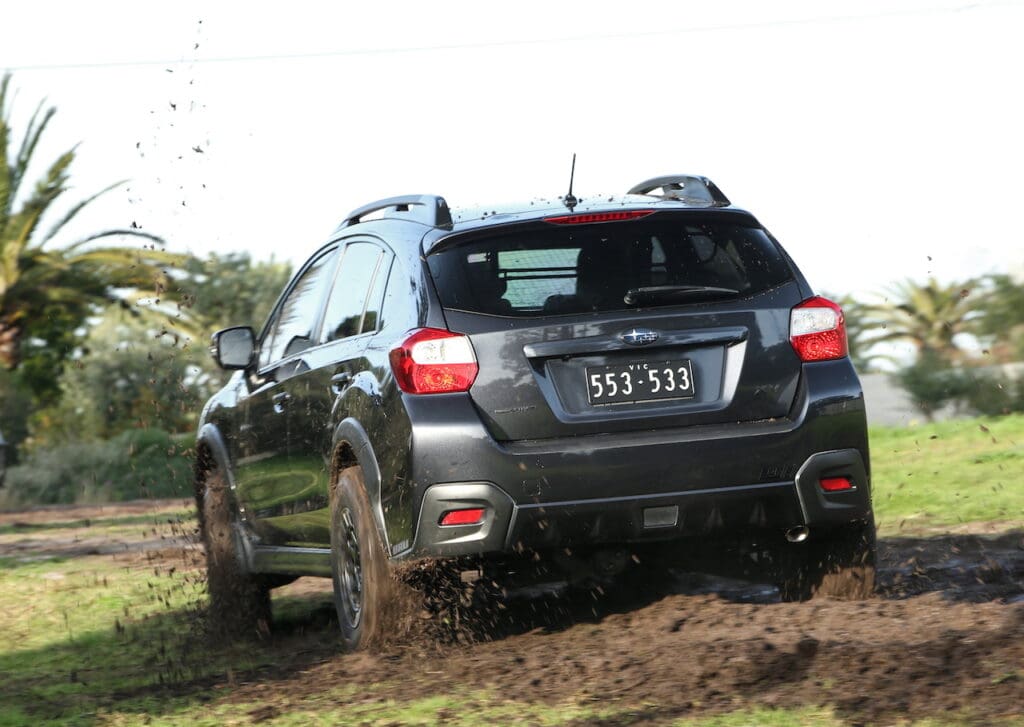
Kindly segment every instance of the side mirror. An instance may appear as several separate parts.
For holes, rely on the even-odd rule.
[[[221,330],[213,334],[211,345],[211,354],[218,366],[226,370],[247,369],[252,364],[255,351],[255,335],[252,327],[233,327]]]

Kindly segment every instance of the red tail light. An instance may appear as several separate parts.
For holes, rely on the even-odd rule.
[[[419,394],[466,392],[472,385],[478,373],[478,366],[471,343],[467,336],[440,329],[425,328],[412,331],[408,337],[391,351],[389,355],[392,369],[399,387],[406,393]]]
[[[448,511],[443,514],[439,522],[440,526],[472,525],[479,524],[483,519],[485,511],[483,508],[473,508],[471,509],[465,509]]]
[[[594,213],[586,213],[548,217],[543,221],[554,224],[583,224],[620,221],[626,221],[641,218],[653,214],[654,210],[623,210],[617,211]]]
[[[833,302],[821,297],[814,297],[804,301],[791,310],[790,341],[802,362],[824,361],[842,358],[848,354],[848,347],[844,317],[841,308]]]

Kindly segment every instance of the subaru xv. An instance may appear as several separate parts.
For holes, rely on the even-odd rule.
[[[623,195],[538,200],[520,205],[451,211],[442,197],[423,195],[385,199],[354,210],[292,278],[260,332],[237,326],[214,334],[211,351],[218,365],[235,373],[202,411],[198,435],[196,490],[213,609],[240,621],[269,619],[269,589],[302,575],[331,577],[344,644],[358,649],[382,634],[392,570],[420,559],[451,559],[498,571],[519,558],[544,559],[605,575],[625,567],[632,548],[685,549],[724,534],[758,543],[764,578],[776,583],[784,600],[821,595],[867,598],[873,588],[875,549],[864,398],[848,351],[842,310],[814,292],[779,242],[749,213],[737,208],[705,177],[678,175],[647,180]]]

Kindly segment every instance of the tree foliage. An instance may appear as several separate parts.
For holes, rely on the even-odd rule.
[[[197,364],[203,351],[174,345],[168,337],[162,336],[147,321],[112,307],[99,323],[90,329],[80,353],[65,369],[59,384],[60,394],[59,403],[36,412],[32,427],[35,446],[84,439],[106,439],[129,429],[157,428],[171,432],[184,432],[192,429],[203,399],[210,394],[208,379]]]
[[[975,331],[978,317],[972,292],[977,282],[973,280],[945,285],[932,278],[922,285],[907,279],[888,288],[886,303],[867,306],[865,312],[872,321],[873,332],[868,339],[872,344],[884,342],[899,341],[912,343],[919,355],[931,353],[947,361],[960,359],[961,352],[955,340],[957,335]]]
[[[181,262],[181,257],[156,248],[161,239],[137,229],[107,229],[66,244],[56,244],[67,227],[86,206],[121,183],[114,184],[60,212],[56,204],[69,189],[69,172],[76,150],[67,151],[54,160],[29,190],[26,185],[34,153],[42,135],[57,110],[39,104],[19,145],[14,143],[8,99],[10,74],[0,80],[0,365],[8,369],[19,368],[28,353],[33,360],[25,380],[41,398],[52,398],[56,376],[62,363],[74,350],[74,333],[99,308],[119,299],[120,291],[128,287],[160,291],[168,284],[163,265]],[[147,244],[139,247],[96,247],[97,241],[120,236],[143,238]],[[55,223],[44,230],[42,220],[50,214],[60,214]],[[26,352],[25,341],[38,342],[32,349]]]
[[[990,275],[984,280],[985,294],[980,305],[980,316],[978,320],[978,329],[980,334],[990,341],[994,361],[1024,361],[1024,283],[1018,282],[1008,275]]]
[[[191,321],[196,334],[205,338],[220,328],[238,325],[249,325],[258,329],[268,316],[279,295],[292,275],[288,263],[269,261],[253,262],[247,253],[230,253],[225,255],[212,254],[205,259],[190,258],[184,266],[185,277],[176,285],[184,312]]]

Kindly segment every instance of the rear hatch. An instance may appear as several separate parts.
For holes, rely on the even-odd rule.
[[[470,337],[480,368],[470,394],[492,436],[501,442],[769,419],[786,416],[792,406],[801,366],[789,342],[789,314],[802,297],[792,270],[777,245],[750,215],[736,211],[628,211],[611,215],[563,216],[554,221],[534,220],[450,235],[432,247],[426,259],[450,329]]]

